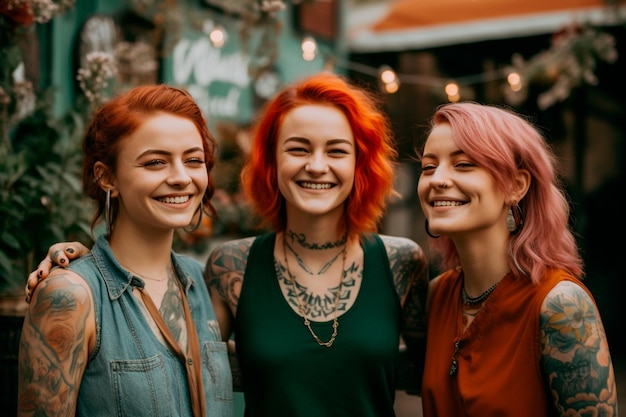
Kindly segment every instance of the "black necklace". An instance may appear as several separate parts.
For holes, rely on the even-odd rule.
[[[481,294],[475,297],[470,297],[467,293],[463,284],[461,296],[464,304],[469,305],[473,305],[481,303],[486,300],[489,296],[495,289],[499,283],[499,281],[493,285]]]

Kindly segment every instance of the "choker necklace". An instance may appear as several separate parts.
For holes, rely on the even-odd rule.
[[[340,280],[339,287],[335,295],[335,307],[332,327],[334,328],[331,337],[327,342],[323,342],[316,334],[312,328],[309,320],[306,315],[306,308],[299,296],[296,287],[296,280],[295,276],[291,274],[289,267],[286,249],[287,244],[286,242],[285,235],[283,235],[283,251],[286,270],[296,299],[298,303],[298,312],[302,317],[305,325],[308,329],[314,339],[320,346],[331,347],[335,341],[338,331],[338,308],[340,297],[342,291],[343,275],[345,268],[345,263],[347,255],[347,245],[345,245],[341,252],[342,256],[342,265],[340,275]]]
[[[304,262],[295,250],[289,244],[285,242],[287,247],[294,255],[296,259],[298,264],[304,271],[310,275],[316,275],[307,267]],[[317,275],[321,275],[333,265],[336,260],[344,251],[344,248],[338,253],[319,270],[316,274]]]
[[[470,297],[467,293],[463,284],[462,288],[461,297],[465,305],[473,305],[481,303],[486,300],[489,296],[496,288],[500,281],[498,281],[485,291],[481,294],[476,297]]]

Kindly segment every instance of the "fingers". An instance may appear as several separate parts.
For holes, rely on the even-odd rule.
[[[48,250],[48,254],[39,264],[37,268],[29,274],[25,289],[26,301],[29,303],[33,292],[41,280],[47,278],[52,268],[55,266],[67,267],[71,259],[74,259],[81,255],[90,252],[87,248],[79,242],[63,242],[52,245]]]

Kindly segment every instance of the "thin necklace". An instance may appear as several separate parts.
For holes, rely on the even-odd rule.
[[[473,305],[481,303],[486,300],[489,296],[496,288],[500,281],[498,281],[485,291],[481,294],[476,297],[470,297],[467,293],[463,284],[462,288],[461,297],[465,305]]]
[[[171,264],[168,265],[167,270],[167,276],[164,278],[154,278],[143,275],[136,272],[126,266],[122,264],[120,264],[122,267],[140,278],[152,281],[158,282],[162,282],[169,279],[170,277]]]
[[[312,328],[309,320],[306,315],[306,308],[299,296],[296,287],[296,280],[295,276],[291,274],[289,266],[286,248],[287,243],[286,242],[285,236],[283,236],[283,251],[285,264],[287,273],[290,279],[291,285],[298,303],[298,312],[302,317],[305,325],[308,329],[314,339],[320,346],[331,347],[335,341],[338,331],[338,308],[343,281],[343,275],[345,268],[345,263],[347,255],[347,243],[342,250],[342,266],[340,274],[340,280],[339,287],[335,295],[335,307],[332,327],[334,328],[330,338],[327,342],[323,342],[316,334]]]
[[[296,259],[299,266],[306,272],[310,275],[321,275],[332,266],[338,257],[343,253],[343,249],[339,252],[329,261],[315,274],[307,267],[302,259],[296,251],[292,248],[290,244],[285,243],[287,247],[294,255]]]

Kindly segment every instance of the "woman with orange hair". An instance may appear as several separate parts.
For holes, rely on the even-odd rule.
[[[387,120],[378,109],[374,97],[333,74],[319,73],[284,88],[264,108],[256,126],[250,158],[241,175],[244,191],[263,221],[274,232],[255,237],[227,242],[212,251],[205,272],[224,339],[229,338],[233,329],[246,406],[245,416],[392,416],[395,391],[394,362],[398,353],[402,305],[410,281],[427,280],[427,264],[422,250],[412,240],[375,234],[388,198],[393,197],[394,163],[395,153]]]
[[[422,249],[410,239],[378,235],[377,230],[388,200],[393,197],[395,152],[388,120],[380,110],[374,96],[331,73],[318,73],[289,85],[266,104],[256,125],[250,157],[241,174],[243,189],[264,226],[271,228],[273,232],[223,243],[213,250],[206,265],[205,274],[224,341],[234,338],[230,345],[240,364],[231,363],[235,387],[240,383],[244,394],[246,417],[267,416],[313,417],[336,416],[393,416],[396,385],[395,364],[398,353],[402,323],[407,323],[415,330],[419,309],[412,308],[405,318],[401,313],[409,285],[426,289],[428,280],[427,263]],[[51,259],[63,266],[71,256],[66,252],[51,250]],[[44,272],[48,264],[43,262],[38,270]]]
[[[617,416],[615,377],[607,340],[598,309],[589,291],[581,282],[583,268],[574,237],[568,226],[569,205],[557,175],[555,158],[538,129],[522,117],[506,109],[474,103],[453,103],[437,108],[420,160],[422,169],[417,190],[433,249],[441,255],[443,273],[431,281],[428,298],[427,345],[422,391],[423,414],[430,417],[467,416]],[[413,297],[409,297],[405,307],[411,309]]]

